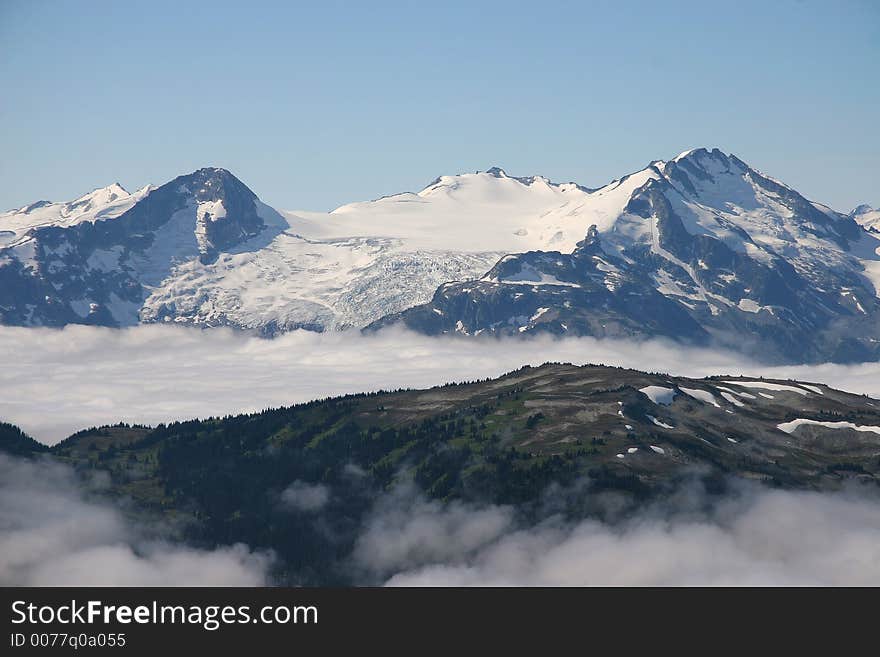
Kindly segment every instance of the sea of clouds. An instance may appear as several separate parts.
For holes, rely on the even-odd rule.
[[[665,341],[634,342],[545,336],[503,339],[424,336],[395,328],[377,334],[293,332],[268,340],[226,329],[203,330],[173,326],[149,325],[123,329],[75,326],[58,329],[0,327],[0,420],[17,424],[36,439],[51,444],[82,428],[121,421],[151,424],[173,420],[248,412],[339,394],[405,387],[428,387],[448,382],[498,376],[526,364],[537,365],[545,362],[600,363],[700,378],[712,374],[746,374],[820,382],[846,390],[880,397],[880,363],[769,367],[731,352],[684,347]]]

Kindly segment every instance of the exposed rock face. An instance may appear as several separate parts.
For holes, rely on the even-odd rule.
[[[27,228],[0,253],[0,321],[6,324],[59,326],[70,322],[119,326],[136,323],[150,287],[164,280],[178,263],[193,259],[205,264],[215,261],[219,253],[235,248],[266,230],[256,196],[227,170],[210,168],[176,178],[165,185],[130,196],[127,208],[117,205],[122,194],[66,204],[59,208],[60,220]],[[8,222],[46,205],[26,207]]]

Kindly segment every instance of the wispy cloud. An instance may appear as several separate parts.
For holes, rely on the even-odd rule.
[[[880,585],[880,502],[875,491],[828,493],[778,491],[739,482],[736,493],[713,499],[695,487],[615,524],[592,520],[570,523],[553,516],[535,525],[518,524],[509,507],[472,507],[457,503],[443,505],[411,495],[393,494],[379,504],[359,540],[354,556],[356,564],[392,586],[509,585],[544,586],[596,585]]]
[[[241,544],[210,550],[198,550],[144,534],[144,529],[125,519],[119,509],[108,502],[87,499],[82,484],[69,466],[47,461],[27,461],[0,454],[0,586],[125,586],[207,586],[212,585],[253,586],[265,583],[271,559],[267,554],[254,552]]]
[[[330,491],[329,487],[322,484],[310,484],[306,482],[299,481],[295,481],[286,488],[281,494],[281,501],[284,506],[296,511],[307,512],[314,512],[318,511],[326,506],[330,499]]]
[[[207,331],[157,325],[118,330],[75,325],[59,330],[0,327],[0,419],[16,423],[42,441],[52,443],[83,427],[121,421],[153,424],[170,420],[250,411],[344,393],[403,387],[424,387],[450,382],[495,376],[527,364],[537,365],[547,361],[607,364],[693,376],[723,373],[791,377],[821,382],[855,392],[880,396],[880,364],[767,367],[732,353],[706,349],[689,349],[663,341],[641,343],[583,338],[475,339],[451,337],[433,338],[395,329],[376,334],[294,332],[269,341],[219,328]]]

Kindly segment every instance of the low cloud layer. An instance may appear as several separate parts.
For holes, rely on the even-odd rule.
[[[713,374],[747,374],[817,381],[851,391],[880,397],[880,364],[767,367],[731,353],[704,349],[689,349],[661,341],[642,343],[584,338],[555,339],[548,336],[503,339],[432,338],[394,329],[370,336],[348,333],[318,334],[300,330],[269,341],[224,329],[203,330],[155,325],[120,330],[72,325],[61,330],[0,327],[0,419],[17,424],[42,442],[53,443],[81,428],[120,421],[154,424],[170,420],[250,411],[345,393],[404,387],[425,387],[449,382],[496,376],[526,364],[537,365],[547,361],[609,364],[697,377]]]
[[[0,454],[0,586],[153,586],[208,585],[253,586],[264,584],[271,559],[267,555],[255,553],[241,544],[210,551],[194,549],[143,536],[140,530],[124,519],[119,510],[107,503],[87,500],[80,482],[69,467],[47,461],[27,461]]]
[[[443,505],[408,494],[394,494],[380,504],[360,539],[353,557],[359,566],[393,586],[425,586],[728,585],[880,585],[880,504],[876,492],[813,493],[770,490],[742,483],[738,493],[722,500],[710,500],[699,490],[686,490],[670,501],[642,510],[634,517],[614,525],[593,521],[566,523],[554,517],[532,527],[519,526],[510,507],[468,507],[458,503]]]
[[[725,498],[712,497],[695,485],[613,523],[590,520],[567,522],[550,512],[539,523],[525,523],[514,507],[430,501],[406,484],[380,496],[365,520],[348,561],[354,583],[412,586],[728,585],[880,585],[880,491],[859,487],[836,493],[793,492],[767,489],[752,483],[734,482]],[[267,585],[272,558],[240,544],[208,551],[149,537],[108,502],[94,500],[68,466],[48,461],[29,461],[0,455],[0,586],[115,585]],[[285,501],[321,523],[320,508],[333,491],[326,487],[293,485]],[[576,487],[565,494],[586,494],[586,487]]]

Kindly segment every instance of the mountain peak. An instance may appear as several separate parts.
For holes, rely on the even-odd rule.
[[[43,200],[36,201],[21,208],[9,211],[12,212],[24,214],[28,214],[37,209],[50,205],[52,205],[53,201]]]
[[[196,196],[199,201],[216,200],[222,196],[227,197],[232,196],[241,197],[248,204],[257,197],[244,183],[228,170],[220,167],[203,167],[189,174],[182,175],[172,181],[169,185],[173,184],[175,189],[184,188]]]
[[[93,194],[102,194],[106,193],[109,194],[126,195],[130,193],[117,181],[113,183],[102,188],[100,188],[94,191]]]
[[[206,176],[215,175],[226,176],[230,176],[234,177],[229,170],[221,167],[207,167],[202,167],[198,169],[189,175],[201,175]]]
[[[693,164],[699,164],[709,159],[725,164],[738,159],[732,154],[726,153],[718,148],[697,147],[682,152],[669,161],[677,163],[686,162]]]
[[[92,199],[100,197],[116,195],[119,196],[125,196],[130,193],[118,182],[115,182],[104,187],[97,188],[71,202],[72,203],[76,203],[84,199]]]
[[[228,182],[232,182],[243,185],[239,179],[227,169],[220,167],[202,167],[189,174],[182,175],[180,178],[198,181],[216,181],[224,183]]]
[[[683,151],[673,158],[671,160],[676,162],[694,155],[698,154],[699,152],[706,153],[707,149],[702,147],[690,149]]]
[[[89,193],[65,205],[65,212],[69,213],[75,210],[85,212],[112,203],[117,200],[126,198],[131,195],[117,182],[107,186],[96,189]]]
[[[526,186],[530,186],[537,182],[543,182],[544,184],[558,187],[559,185],[540,175],[526,176],[511,176],[500,166],[493,166],[485,171],[479,170],[472,172],[438,176],[422,189],[418,194],[423,195],[434,192],[443,187],[457,188],[463,184],[468,184],[489,178],[500,180],[517,182]],[[400,195],[393,195],[385,198],[393,198]]]
[[[861,204],[854,209],[848,216],[866,229],[876,233],[880,231],[880,209],[876,209],[867,204]]]

